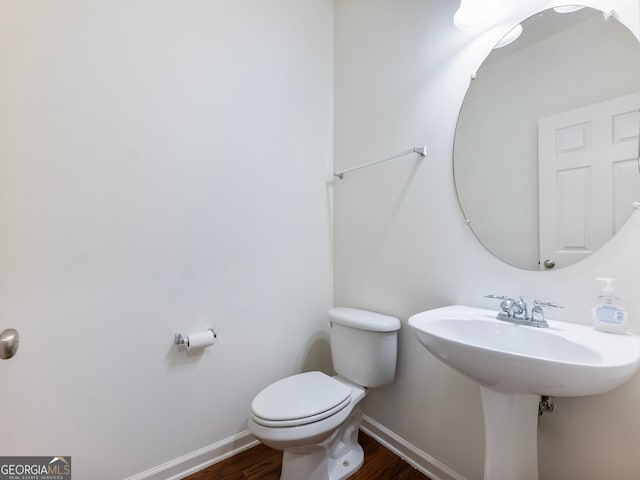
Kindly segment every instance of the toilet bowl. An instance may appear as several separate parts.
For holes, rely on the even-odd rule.
[[[251,433],[266,445],[285,452],[281,479],[337,480],[346,478],[362,465],[364,455],[357,441],[357,435],[361,421],[361,411],[358,404],[365,395],[365,389],[338,377],[330,377],[320,372],[309,372],[288,377],[269,386],[254,399],[249,425]]]
[[[334,308],[329,311],[331,347],[334,368],[338,374],[332,377],[317,371],[298,374],[280,380],[264,388],[252,401],[250,418],[248,422],[249,430],[255,437],[266,445],[284,451],[281,480],[342,480],[354,473],[363,464],[364,454],[357,440],[362,417],[360,402],[366,393],[366,388],[384,385],[393,382],[397,352],[397,330],[401,327],[398,319],[377,313],[351,308]]]

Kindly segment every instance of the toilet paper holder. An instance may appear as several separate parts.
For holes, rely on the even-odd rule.
[[[176,333],[174,337],[174,343],[177,345],[188,345],[188,335],[183,335],[180,333]],[[213,328],[209,328],[208,331],[211,331],[214,339],[217,338],[217,334]]]

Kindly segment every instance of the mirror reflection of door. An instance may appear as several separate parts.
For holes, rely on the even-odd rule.
[[[471,229],[483,245],[499,259],[521,269],[540,270],[546,260],[556,261],[556,269],[583,258],[603,245],[622,225],[631,213],[631,201],[640,202],[640,189],[617,181],[622,177],[635,175],[640,182],[640,176],[627,160],[633,156],[616,157],[614,170],[596,174],[591,170],[591,179],[608,176],[615,184],[612,199],[587,202],[587,194],[580,190],[587,183],[586,170],[566,168],[560,179],[568,194],[560,204],[562,210],[556,218],[579,218],[580,209],[590,212],[589,227],[571,222],[552,233],[562,235],[552,249],[541,248],[540,220],[539,209],[544,206],[540,198],[539,150],[539,120],[638,93],[640,86],[640,42],[630,30],[616,19],[592,8],[586,7],[569,13],[560,13],[551,8],[525,19],[521,36],[512,43],[491,51],[474,76],[463,102],[456,129],[453,156],[454,179],[461,207]],[[616,115],[618,142],[612,146],[613,150],[638,147],[637,116]],[[570,128],[563,132],[561,140],[567,150],[561,160],[581,165],[578,160],[580,142],[593,140],[584,132]],[[589,120],[582,118],[568,120],[556,128],[573,127]],[[606,216],[594,213],[611,201]],[[596,227],[606,235],[589,230]],[[543,189],[552,184],[545,179]],[[607,220],[601,225],[595,225],[603,218]]]
[[[539,177],[540,265],[543,270],[546,259],[553,261],[556,268],[570,265],[584,258],[605,244],[621,227],[632,212],[632,204],[640,195],[640,176],[638,172],[638,139],[640,128],[640,92],[576,109],[542,119],[539,123]]]

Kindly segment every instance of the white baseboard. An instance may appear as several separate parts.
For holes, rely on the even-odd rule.
[[[226,438],[222,440],[143,472],[127,478],[124,480],[178,480],[194,473],[252,447],[260,442],[247,431]]]
[[[194,473],[252,447],[260,443],[247,430],[215,443],[125,479],[126,480],[179,480]],[[419,449],[379,423],[363,414],[362,430],[415,468],[434,480],[466,480],[464,477]]]
[[[360,429],[383,445],[418,470],[434,480],[466,480],[464,477],[416,447],[401,437],[366,415],[363,415],[363,421]]]

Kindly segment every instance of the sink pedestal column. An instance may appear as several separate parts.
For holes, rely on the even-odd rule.
[[[502,393],[485,387],[481,387],[485,434],[485,457],[484,480],[538,480],[537,443],[538,408],[540,397],[532,394]]]

